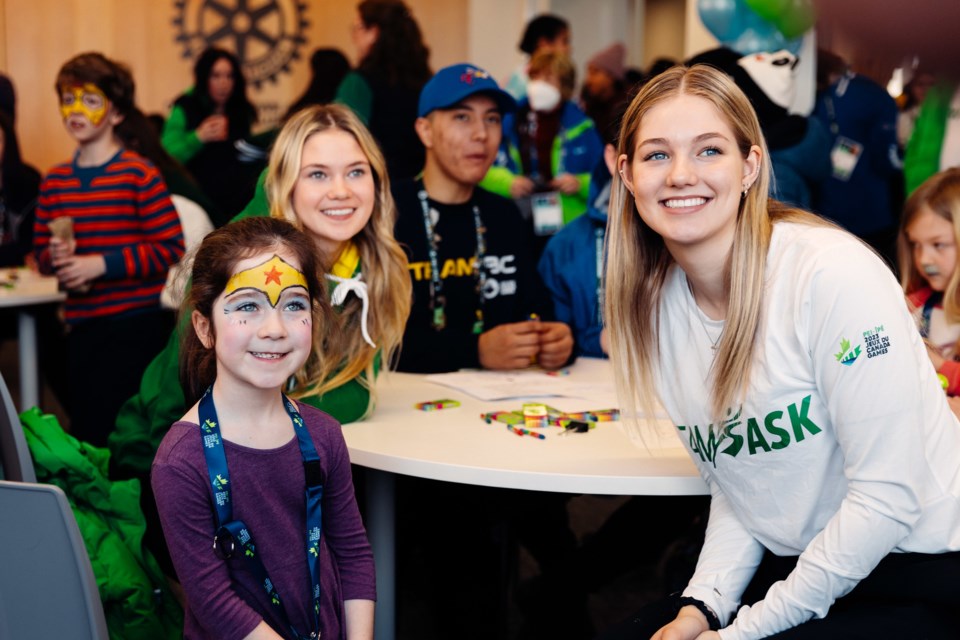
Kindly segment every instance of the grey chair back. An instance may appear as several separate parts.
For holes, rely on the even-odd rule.
[[[0,479],[27,482],[36,482],[35,470],[14,403],[2,375],[0,375]]]
[[[44,640],[108,640],[109,636],[95,578],[75,518],[64,493],[53,485],[0,481],[0,607],[0,638]]]

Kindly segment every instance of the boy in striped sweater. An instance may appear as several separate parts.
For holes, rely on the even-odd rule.
[[[144,158],[123,148],[113,130],[134,106],[134,81],[127,68],[95,52],[72,57],[60,70],[56,83],[64,125],[78,145],[72,161],[52,167],[41,185],[35,225],[35,253],[42,272],[55,273],[68,293],[65,310],[68,329],[67,350],[68,396],[66,400],[73,436],[104,447],[121,403],[135,392],[144,368],[163,346],[172,326],[171,319],[161,308],[158,300],[169,268],[182,257],[184,250],[182,230],[166,186],[156,168]],[[56,237],[51,231],[51,222],[68,216],[73,222],[73,238]]]

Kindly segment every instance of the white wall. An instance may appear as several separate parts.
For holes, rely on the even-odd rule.
[[[572,56],[578,70],[578,80],[582,80],[586,62],[593,54],[617,40],[624,42],[628,50],[627,65],[642,66],[644,53],[642,39],[645,0],[469,0],[468,51],[470,60],[491,72],[502,83],[524,59],[517,47],[528,19],[545,12],[554,13],[564,18],[571,24],[573,49]]]
[[[684,58],[688,58],[698,53],[717,47],[719,43],[716,39],[704,26],[699,17],[696,0],[687,0],[686,12],[685,29]]]
[[[467,60],[462,61],[474,63],[489,71],[500,84],[504,84],[516,67],[522,62],[523,58],[517,47],[523,28],[529,16],[536,14],[528,9],[526,0],[468,0],[468,25]]]
[[[624,42],[628,49],[627,66],[646,68],[655,58],[663,56],[681,60],[718,45],[717,41],[700,22],[696,0],[468,0],[467,50],[468,60],[486,68],[502,83],[524,59],[517,46],[527,21],[537,14],[547,12],[556,13],[569,21],[572,27],[573,58],[578,68],[578,79],[582,79],[587,59],[616,40]]]

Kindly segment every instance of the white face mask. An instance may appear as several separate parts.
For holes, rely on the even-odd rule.
[[[550,112],[560,103],[561,99],[560,91],[553,85],[541,80],[529,80],[527,87],[527,96],[530,106],[534,111],[545,112]]]

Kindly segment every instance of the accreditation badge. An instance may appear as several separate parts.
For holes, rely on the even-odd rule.
[[[863,146],[859,143],[843,136],[839,136],[836,141],[831,153],[831,158],[833,169],[833,176],[837,179],[845,182],[849,180],[863,152]]]
[[[563,226],[563,215],[559,192],[543,192],[530,195],[532,216],[534,231],[537,236],[550,236],[559,231]]]

